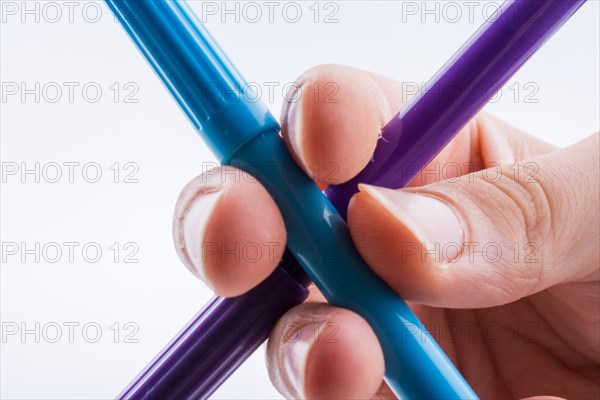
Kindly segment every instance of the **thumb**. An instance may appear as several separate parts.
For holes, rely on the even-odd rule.
[[[361,192],[352,199],[349,210],[349,227],[358,249],[373,270],[406,299],[428,305],[455,308],[474,308],[495,306],[511,302],[560,283],[598,279],[598,265],[599,215],[598,211],[599,181],[598,155],[599,135],[595,134],[576,145],[538,157],[415,188],[397,190],[361,185]]]

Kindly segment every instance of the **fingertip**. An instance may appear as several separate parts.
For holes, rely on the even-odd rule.
[[[477,240],[474,233],[494,231],[485,226],[487,217],[476,219],[481,222],[474,229],[472,224],[464,222],[465,208],[473,214],[480,213],[483,208],[478,208],[461,195],[462,203],[448,197],[448,192],[443,191],[443,184],[433,184],[426,188],[394,190],[365,185],[361,185],[362,191],[353,198],[349,205],[348,218],[350,233],[359,252],[375,273],[406,300],[434,307],[459,308],[477,308],[501,305],[522,297],[531,286],[531,280],[522,278],[533,274],[534,268],[529,269],[515,268],[510,257],[501,258],[502,248],[498,242]],[[497,253],[488,253],[490,247]],[[497,226],[502,222],[494,221]],[[452,193],[456,196],[456,189]]]
[[[358,315],[343,309],[337,309],[332,318],[333,322],[320,333],[319,339],[312,347],[307,359],[304,387],[306,398],[311,399],[368,399],[373,397],[380,387],[383,379],[384,371],[384,359],[378,340],[369,325]]]
[[[277,266],[285,249],[286,231],[281,214],[273,199],[263,186],[257,183],[242,180],[231,184],[223,194],[208,223],[203,244],[205,250],[203,254],[205,276],[217,294],[228,297],[240,295],[253,288],[272,273]]]
[[[300,166],[317,182],[323,184],[338,184],[350,180],[367,165],[374,151],[382,127],[387,115],[383,116],[382,108],[388,107],[381,91],[365,72],[352,68],[336,65],[322,65],[308,71],[299,78],[297,91],[288,98],[282,112],[282,133],[285,141]]]
[[[392,212],[373,196],[371,188],[367,190],[361,185],[362,191],[353,196],[350,202],[348,212],[348,222],[351,235],[359,252],[375,273],[385,281],[398,293],[405,299],[427,304],[443,295],[444,271],[436,261],[437,255],[432,250],[429,254],[425,251],[437,248],[435,243],[428,243],[411,229],[410,225],[398,219]]]
[[[306,303],[287,312],[273,331],[267,348],[270,374],[273,383],[284,396],[295,398],[361,398],[371,398],[381,386],[384,372],[384,362],[382,352],[376,337],[367,323],[357,315],[347,310],[330,306],[324,303]]]
[[[185,265],[196,275],[202,279],[219,295],[229,297],[240,295],[251,289],[264,279],[276,268],[285,248],[286,232],[282,217],[275,203],[264,187],[249,175],[231,167],[224,167],[208,176],[202,175],[187,185],[178,203],[174,225],[176,247]]]

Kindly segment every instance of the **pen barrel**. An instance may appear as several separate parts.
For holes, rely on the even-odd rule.
[[[255,92],[254,86],[248,84],[184,1],[166,0],[106,0],[106,3],[160,78],[205,142],[219,161],[225,161],[241,145],[252,138],[256,133],[268,127],[278,129],[278,123]]]
[[[270,192],[281,211],[288,233],[287,247],[331,304],[353,310],[367,320],[377,336],[383,349],[386,367],[386,380],[395,393],[407,398],[473,399],[478,398],[454,366],[403,300],[368,267],[355,248],[344,220],[314,182],[299,168],[287,151],[284,143],[276,131],[266,132],[241,147],[231,158],[230,164],[251,174]]]
[[[273,325],[290,308],[303,302],[308,295],[308,290],[293,277],[281,268],[277,268],[263,283],[241,296],[233,298],[215,297],[199,312],[117,398],[125,400],[164,400],[203,399],[208,398],[231,373],[237,369],[267,338]]]
[[[356,192],[358,183],[365,183],[392,188],[405,187],[487,103],[528,59],[582,6],[585,0],[519,0],[504,2],[498,11],[488,19],[418,93],[405,104],[400,113],[383,128],[380,141],[377,146],[371,161],[355,178],[343,184],[329,186],[325,193],[344,217],[351,197]]]
[[[388,286],[371,272],[354,248],[344,221],[332,205],[294,163],[277,134],[278,124],[260,101],[248,104],[245,82],[191,12],[178,1],[106,0],[133,39],[217,157],[222,161],[250,172],[270,191],[280,208],[288,229],[288,247],[331,303],[354,310],[367,320],[377,335],[384,351],[387,380],[394,392],[408,398],[445,398],[466,399],[477,397],[408,307]],[[374,157],[375,161],[348,183],[327,189],[327,195],[344,217],[349,199],[360,181],[388,187],[403,187],[423,168],[553,32],[580,7],[583,1],[522,1],[506,2],[498,17],[481,28],[459,52],[382,132],[385,143],[378,144]],[[232,353],[217,351],[219,355],[212,364],[201,357],[187,358],[186,349],[193,348],[196,340],[207,349],[213,344],[199,337],[182,334],[175,339],[175,347],[181,354],[172,352],[169,346],[133,384],[134,390],[124,392],[143,395],[145,389],[163,388],[166,399],[178,392],[180,398],[203,398],[209,395],[247,355],[241,350]],[[228,322],[236,318],[227,312],[245,303],[236,299],[216,300],[187,327],[185,332],[197,332],[206,321],[201,317],[221,313]],[[204,371],[205,385],[199,389],[190,384],[188,392],[178,391],[178,385],[191,382],[187,374],[179,375],[178,362],[182,357],[192,369],[194,362],[214,369],[215,373]],[[270,326],[261,326],[260,330],[248,332],[251,342],[241,337],[236,345],[251,352],[265,338]],[[455,82],[462,85],[456,97],[443,92],[446,86]],[[285,306],[289,308],[301,300],[297,297]],[[283,262],[289,272],[294,261]],[[173,363],[174,370],[159,367]],[[267,296],[262,301],[282,301]],[[439,96],[451,96],[441,102]],[[483,96],[475,92],[484,88]],[[465,93],[475,98],[464,98]]]
[[[399,296],[372,272],[355,249],[344,220],[315,184],[294,162],[278,134],[280,127],[261,102],[249,103],[239,96],[243,80],[188,8],[178,1],[106,0],[110,7],[217,157],[225,164],[236,166],[258,178],[274,198],[284,218],[288,234],[288,249],[331,303],[356,311],[371,324],[384,349],[388,382],[396,393],[418,398],[446,398],[463,399],[476,397],[459,373],[437,345],[420,326],[418,320]],[[203,338],[184,334],[175,339],[175,343],[163,352],[124,394],[124,398],[203,398],[209,390],[194,388],[192,375],[182,374],[181,365],[193,366],[193,359],[204,367],[215,369],[212,376],[208,368],[194,376],[207,378],[205,388],[215,388],[230,372],[219,367],[230,359],[242,360],[244,355],[231,350],[232,354],[215,349]],[[206,86],[215,84],[234,91],[237,95],[227,99],[221,92],[205,94]],[[213,364],[206,358],[192,356],[200,347],[209,354],[218,353]],[[208,310],[210,315],[219,312],[226,313],[231,307],[220,307],[221,303],[213,303]],[[237,343],[241,347],[252,350],[260,338],[254,337],[251,342]],[[258,329],[248,333],[250,337],[266,330]],[[195,333],[203,323],[196,324],[192,321]],[[265,296],[264,301],[279,301]]]

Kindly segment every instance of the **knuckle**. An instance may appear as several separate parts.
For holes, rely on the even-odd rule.
[[[549,178],[547,169],[541,170],[538,163],[534,162],[516,162],[502,168],[502,173],[501,186],[506,187],[505,193],[508,197],[518,208],[521,212],[523,217],[523,225],[526,238],[530,242],[540,243],[551,241],[552,237],[553,209],[551,205],[551,197],[549,193],[549,189],[546,183]]]
[[[555,209],[552,204],[551,188],[550,183],[553,172],[545,166],[543,170],[537,162],[515,162],[510,164],[499,166],[495,179],[489,179],[489,175],[482,173],[479,178],[484,190],[496,191],[498,195],[500,211],[504,210],[510,221],[512,232],[515,236],[510,238],[520,247],[536,249],[536,257],[526,260],[520,257],[508,263],[497,271],[507,284],[502,290],[514,297],[526,296],[537,291],[541,283],[545,281],[544,272],[544,260],[555,259],[552,253],[554,246],[544,246],[555,242],[554,231]],[[514,292],[518,289],[519,293]]]
[[[498,210],[510,216],[511,220],[518,223],[517,229],[528,242],[540,242],[547,241],[550,234],[553,218],[553,210],[551,206],[548,190],[546,183],[548,171],[541,171],[538,164],[534,162],[517,162],[510,164],[498,166],[492,173],[493,167],[477,173],[474,179],[479,192],[492,194],[491,199],[497,203]]]

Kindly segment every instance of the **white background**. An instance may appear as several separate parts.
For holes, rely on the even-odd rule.
[[[211,296],[210,291],[183,268],[173,249],[171,234],[171,213],[180,189],[213,159],[184,116],[103,3],[71,2],[74,13],[70,19],[68,2],[26,1],[33,14],[24,13],[24,3],[3,0],[0,49],[2,91],[1,116],[1,160],[4,173],[13,166],[34,168],[36,161],[47,174],[36,183],[34,174],[4,176],[1,195],[1,242],[22,244],[77,242],[74,262],[70,262],[64,246],[61,260],[50,264],[53,251],[36,262],[33,254],[24,259],[4,252],[1,273],[1,317],[5,335],[1,344],[1,398],[112,399]],[[495,8],[482,3],[427,2],[428,15],[422,3],[347,1],[331,3],[297,2],[303,16],[294,24],[295,10],[278,3],[270,21],[267,6],[258,1],[263,16],[255,23],[256,11],[238,3],[238,14],[223,14],[223,4],[216,1],[217,15],[203,14],[202,3],[194,0],[192,7],[204,17],[210,30],[247,79],[264,87],[263,98],[277,116],[282,102],[282,87],[308,68],[321,63],[342,63],[419,83],[425,82]],[[567,25],[528,62],[488,110],[530,133],[560,146],[570,145],[599,129],[599,3],[590,0]],[[267,378],[261,349],[215,394],[215,398],[279,398]],[[80,248],[87,243],[99,243],[103,256],[96,264],[83,259]],[[82,174],[82,165],[97,162],[103,173],[99,183],[87,183]],[[7,88],[15,83],[34,90],[36,81],[40,83],[40,102],[35,102],[35,95],[8,95]],[[125,263],[123,245],[129,241],[138,245],[137,263]],[[91,103],[92,88],[85,99],[81,87],[90,82],[101,87],[103,93],[97,103]],[[127,161],[138,166],[137,183],[124,183]],[[39,322],[39,344],[34,333],[6,335],[6,330],[15,326],[34,330]],[[138,343],[124,343],[127,321],[140,328],[134,336]],[[82,332],[84,323],[98,324],[103,334],[97,343],[87,342],[96,335],[94,329]],[[128,81],[140,90],[132,97],[137,103],[124,102]],[[57,183],[49,183],[56,173],[52,163],[62,164],[62,179]],[[64,82],[79,82],[71,103]],[[53,104],[53,81],[63,88],[62,98]],[[66,162],[80,162],[70,184]],[[267,82],[277,82],[274,99],[268,99]],[[122,247],[116,263],[110,246],[116,242]],[[78,323],[70,344],[66,323]],[[62,336],[57,343],[49,343],[56,336],[55,323],[62,327]],[[110,166],[119,163],[118,184]],[[114,323],[119,323],[120,336],[115,344]],[[116,81],[120,89],[118,98],[110,88]],[[95,169],[88,169],[86,178],[93,178]],[[237,5],[227,2],[229,10]]]

